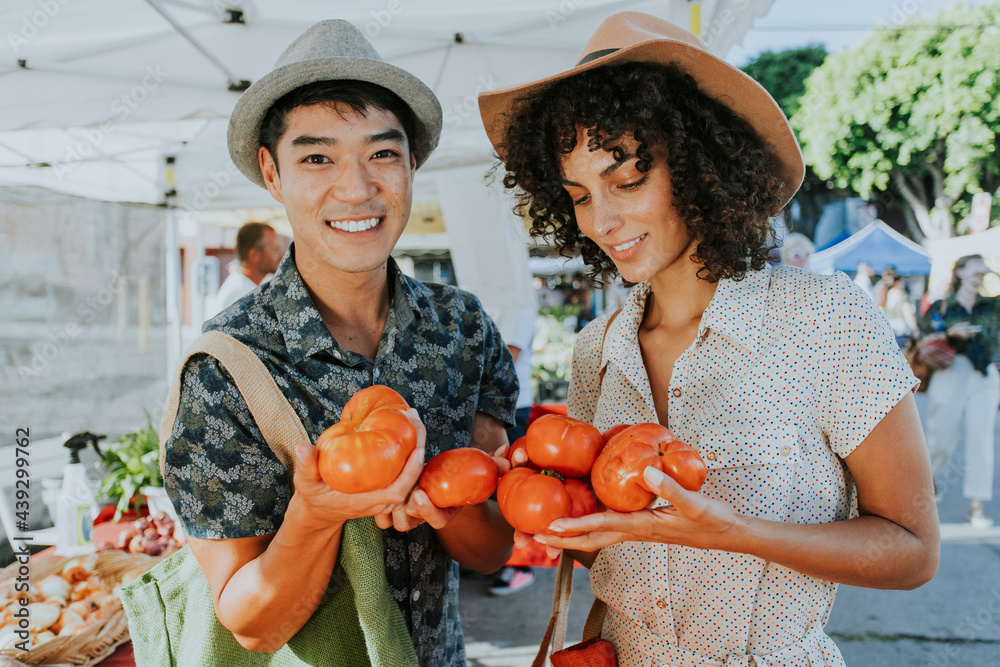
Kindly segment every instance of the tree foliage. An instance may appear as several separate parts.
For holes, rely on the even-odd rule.
[[[803,145],[804,158],[820,177],[833,179],[837,187],[850,187],[866,199],[883,192],[896,196],[905,207],[913,231],[931,239],[952,236],[955,232],[954,219],[968,214],[972,195],[982,191],[994,192],[1000,185],[1000,152],[997,145],[1000,126],[1000,3],[974,8],[962,4],[945,11],[933,19],[911,20],[899,26],[879,28],[860,46],[830,56],[809,76],[800,108],[791,119]]]
[[[791,117],[800,107],[799,101],[805,91],[805,82],[815,68],[822,64],[827,56],[826,48],[820,44],[776,52],[765,50],[741,69],[761,84],[775,99],[787,117]]]

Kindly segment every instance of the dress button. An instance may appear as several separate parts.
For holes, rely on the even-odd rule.
[[[665,600],[661,599],[657,600],[656,604],[660,609],[664,609],[667,607],[667,603]]]
[[[780,456],[784,457],[788,457],[792,452],[792,448],[789,446],[784,446],[780,448],[779,452]]]
[[[705,453],[705,458],[709,460],[714,461],[717,459],[717,453],[713,451],[709,451]]]
[[[672,390],[672,394],[675,398],[679,397],[683,394],[682,393],[681,389],[677,388],[676,388]]]

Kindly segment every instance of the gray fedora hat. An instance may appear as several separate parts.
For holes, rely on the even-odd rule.
[[[271,71],[248,88],[237,102],[230,118],[227,135],[227,142],[231,158],[240,171],[256,184],[265,187],[258,161],[261,127],[266,113],[278,99],[295,89],[310,83],[331,80],[353,80],[373,83],[398,95],[413,111],[416,122],[416,137],[409,137],[417,166],[421,166],[437,145],[442,127],[442,111],[439,101],[429,87],[412,74],[385,62],[360,30],[345,20],[324,20],[312,26],[300,36],[280,55]]]

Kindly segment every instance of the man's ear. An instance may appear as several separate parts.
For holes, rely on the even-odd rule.
[[[258,162],[265,185],[274,199],[283,204],[281,189],[280,177],[277,164],[267,147],[261,146],[258,151]]]
[[[415,174],[416,166],[416,156],[411,151],[411,177]]]

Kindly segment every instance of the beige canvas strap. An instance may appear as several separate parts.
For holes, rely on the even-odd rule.
[[[560,556],[554,593],[552,613],[532,667],[543,667],[551,647],[552,653],[561,650],[565,641],[566,628],[568,619],[568,609],[571,596],[574,559],[569,557],[563,552]],[[607,613],[607,604],[597,597],[592,605],[585,622],[582,637],[583,641],[599,636]],[[601,343],[601,361],[603,361],[605,343],[611,324],[621,312],[619,308],[607,321]],[[603,384],[604,366],[599,373],[599,384]]]
[[[310,440],[299,418],[281,392],[264,364],[247,346],[228,335],[217,331],[209,331],[200,336],[184,354],[173,379],[168,395],[160,430],[160,468],[163,473],[166,452],[165,446],[173,430],[179,405],[180,388],[183,371],[190,357],[197,354],[207,354],[218,360],[233,379],[265,441],[283,465],[294,475],[296,458],[294,449],[298,443]]]

